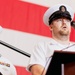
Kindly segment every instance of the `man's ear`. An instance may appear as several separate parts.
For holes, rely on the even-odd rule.
[[[49,28],[51,32],[53,28],[52,27],[52,23],[49,27]]]

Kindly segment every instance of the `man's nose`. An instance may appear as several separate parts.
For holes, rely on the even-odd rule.
[[[62,19],[62,22],[66,22],[66,20],[64,19]]]
[[[65,24],[68,22],[66,21],[68,20],[62,19],[62,23]]]

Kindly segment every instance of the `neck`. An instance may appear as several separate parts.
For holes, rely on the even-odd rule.
[[[69,44],[70,42],[69,37],[68,36],[64,36],[56,37],[53,36],[53,39],[62,44]]]

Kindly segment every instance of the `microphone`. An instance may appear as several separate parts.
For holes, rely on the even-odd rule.
[[[75,30],[75,21],[73,21],[72,20],[71,25]]]

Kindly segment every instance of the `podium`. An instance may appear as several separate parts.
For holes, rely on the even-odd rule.
[[[47,70],[46,75],[75,75],[75,52],[61,51],[55,51],[52,57],[52,59]]]

